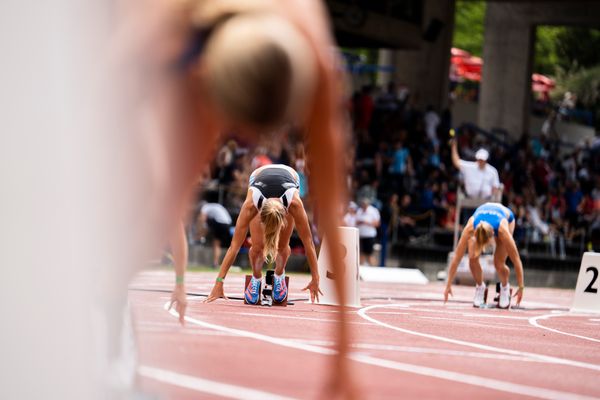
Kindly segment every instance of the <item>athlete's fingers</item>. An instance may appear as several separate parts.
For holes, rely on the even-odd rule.
[[[178,308],[177,306],[177,311],[179,315],[179,321],[182,326],[185,325],[185,314],[187,305],[183,303],[179,303]]]

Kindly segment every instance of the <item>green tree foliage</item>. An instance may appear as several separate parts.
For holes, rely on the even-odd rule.
[[[539,26],[536,30],[534,65],[534,71],[539,73],[556,76],[558,69],[564,71],[574,70],[580,67],[591,67],[600,64],[600,30],[588,28],[565,26]],[[482,0],[456,0],[455,24],[453,38],[453,46],[466,50],[474,55],[482,56],[484,40],[484,24],[486,8],[486,2]]]
[[[541,73],[552,75],[556,75],[566,71],[574,71],[580,68],[589,68],[600,64],[600,30],[587,28],[560,26],[539,26],[536,31],[535,65],[534,70]]]
[[[577,27],[564,27],[557,33],[556,50],[558,58],[558,65],[565,70],[581,67],[586,68],[600,65],[600,30]]]
[[[463,49],[477,56],[481,56],[483,52],[484,26],[484,21],[486,6],[485,1],[481,0],[458,0],[456,3],[455,24],[453,38],[453,46]]]
[[[579,102],[586,108],[591,109],[596,108],[600,108],[600,65],[589,68],[580,68],[576,71],[560,72],[557,77],[557,85],[551,96],[556,100],[560,100],[563,96],[565,92],[569,91],[576,94]]]
[[[557,38],[564,28],[563,27],[547,26],[538,26],[536,30],[536,35],[534,61],[534,65],[533,69],[535,72],[547,75],[555,75],[557,66],[559,65],[559,57],[557,53]]]

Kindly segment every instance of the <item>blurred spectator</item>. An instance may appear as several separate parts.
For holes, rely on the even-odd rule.
[[[356,216],[358,208],[357,204],[354,202],[350,202],[347,208],[346,213],[343,218],[343,220],[344,226],[351,227],[356,227],[357,225],[357,221]]]
[[[432,144],[434,148],[436,153],[439,146],[439,141],[437,135],[437,130],[439,125],[441,121],[439,116],[434,110],[433,106],[429,105],[426,110],[424,117],[425,129],[427,136],[429,140]]]
[[[364,139],[368,136],[368,131],[373,113],[374,107],[374,101],[372,95],[373,87],[370,85],[365,85],[357,99],[357,105],[355,108],[356,112],[355,121],[355,127],[359,136]]]
[[[386,266],[387,246],[389,239],[395,240],[395,237],[390,238],[390,234],[397,229],[399,213],[398,195],[395,193],[390,196],[388,200],[382,208],[381,213],[381,245],[380,266]]]
[[[356,225],[359,231],[360,243],[360,261],[361,265],[376,265],[376,260],[374,256],[374,246],[376,242],[377,234],[377,229],[380,225],[380,214],[378,210],[370,204],[369,198],[363,198],[359,200],[360,206],[356,213]]]
[[[415,226],[416,228],[416,218],[414,217],[418,212],[412,203],[412,197],[408,194],[402,195],[399,211],[397,233],[398,239],[401,243],[405,243],[417,237]]]
[[[293,168],[295,169],[299,176],[300,185],[299,192],[300,197],[304,199],[308,193],[308,186],[306,168],[306,163],[304,147],[303,143],[299,143],[295,146],[293,159],[292,164]]]
[[[256,148],[255,155],[253,159],[252,158],[251,166],[252,170],[255,170],[263,166],[273,164],[272,160],[271,160],[267,154],[267,149],[261,146]]]
[[[232,219],[228,211],[219,203],[207,203],[202,206],[199,217],[199,223],[203,228],[208,230],[209,236],[212,241],[213,255],[213,267],[218,268],[220,264],[222,247],[227,247],[230,245],[231,237],[230,229],[232,225]]]
[[[413,167],[409,149],[404,147],[402,140],[397,140],[394,144],[394,149],[390,170],[391,177],[393,181],[393,187],[396,192],[404,192],[408,185],[405,180],[408,176],[412,174]]]

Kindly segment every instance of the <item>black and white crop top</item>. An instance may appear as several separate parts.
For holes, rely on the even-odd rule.
[[[252,192],[252,198],[255,207],[260,210],[265,199],[274,198],[280,198],[285,208],[288,209],[293,199],[294,195],[299,188],[299,177],[296,171],[291,167],[281,164],[271,164],[256,169],[251,175],[249,181],[249,188]]]

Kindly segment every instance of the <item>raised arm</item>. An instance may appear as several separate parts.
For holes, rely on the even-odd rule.
[[[457,140],[452,138],[451,143],[451,154],[452,162],[456,169],[460,169],[460,159],[457,148]]]
[[[230,245],[221,264],[220,270],[217,276],[214,286],[206,300],[206,302],[210,302],[222,297],[226,298],[223,289],[223,282],[241,247],[245,240],[248,230],[250,222],[257,214],[257,211],[252,202],[252,196],[250,191],[247,196],[237,220],[233,237]]]
[[[454,256],[451,262],[448,272],[446,287],[444,294],[444,301],[446,302],[448,299],[448,295],[452,295],[451,286],[457,270],[458,266],[466,251],[468,243],[468,241],[471,237],[473,233],[473,218],[471,217],[468,222],[463,231],[454,253]]]
[[[293,218],[295,223],[296,229],[305,249],[307,259],[312,277],[312,280],[306,288],[306,289],[310,290],[311,301],[319,300],[319,284],[320,276],[319,278],[316,252],[312,238],[312,234],[307,216],[302,202],[297,192],[290,207],[289,211]]]
[[[505,219],[501,224],[498,231],[498,236],[503,244],[514,267],[518,285],[518,291],[514,294],[517,298],[517,305],[519,305],[522,299],[524,288],[524,275],[522,262],[515,242],[509,228],[508,224]]]

